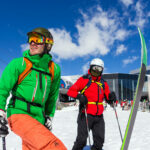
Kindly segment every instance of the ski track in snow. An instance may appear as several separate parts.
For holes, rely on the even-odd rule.
[[[72,150],[71,149],[76,138],[77,130],[77,123],[78,107],[72,106],[71,107],[67,107],[57,111],[53,120],[53,132],[59,139],[63,141],[63,142],[66,146],[68,150]],[[144,112],[138,111],[130,143],[129,148],[129,150],[149,150],[150,148],[150,113],[148,112]],[[121,139],[117,122],[114,110],[110,107],[108,105],[107,110],[104,111],[105,127],[106,131],[105,137],[104,150],[120,150],[121,144]],[[10,134],[6,137],[6,144],[7,150],[20,150],[22,149],[21,142],[22,144],[21,139],[12,132],[10,130]],[[121,128],[122,134],[124,135],[125,130],[128,119],[130,112],[131,111],[127,110],[122,111],[120,107],[117,107],[117,112],[119,121]],[[2,149],[2,140],[0,140],[0,150]],[[91,134],[91,138],[92,140],[92,136]]]

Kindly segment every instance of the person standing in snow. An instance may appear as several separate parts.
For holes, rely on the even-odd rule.
[[[102,150],[102,149],[104,142],[105,129],[105,125],[103,117],[104,106],[103,105],[103,99],[105,98],[107,102],[108,103],[112,105],[116,101],[116,97],[114,92],[110,92],[107,82],[102,79],[102,74],[104,67],[104,63],[101,59],[97,58],[96,58],[91,61],[89,71],[88,69],[88,74],[85,75],[81,77],[69,88],[68,93],[67,91],[68,96],[78,99],[80,103],[79,108],[79,113],[77,121],[78,125],[77,137],[73,147],[72,150],[82,150],[85,145],[87,140],[88,134],[87,128],[89,128],[89,130],[92,130],[93,136],[93,142],[94,142],[91,148],[91,150]],[[87,113],[88,126],[87,127],[86,117],[85,113]]]
[[[28,35],[29,50],[23,52],[23,57],[12,60],[5,69],[0,79],[0,136],[5,137],[8,133],[8,129],[6,124],[1,123],[8,120],[8,124],[13,132],[22,138],[22,150],[33,149],[40,150],[38,149],[47,150],[66,150],[66,148],[62,142],[51,132],[52,126],[52,119],[54,115],[56,107],[56,102],[58,97],[60,81],[60,69],[59,65],[53,62],[51,54],[49,54],[53,44],[53,38],[51,34],[47,29],[43,28],[36,28],[26,34]],[[10,91],[12,95],[6,110],[6,101],[10,93]],[[7,111],[7,117],[5,116]]]

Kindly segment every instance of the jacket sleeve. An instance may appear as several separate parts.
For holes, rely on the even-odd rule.
[[[85,87],[88,82],[88,79],[83,79],[83,77],[80,77],[69,89],[67,93],[67,95],[71,97],[76,98],[79,92],[80,91]]]
[[[8,64],[4,70],[0,79],[0,109],[5,110],[3,111],[7,111],[5,109],[8,96],[9,96],[11,91],[15,85],[17,83],[19,74],[20,74],[17,65],[18,67],[18,62],[21,62],[17,60],[19,59],[15,59],[13,60]]]
[[[105,84],[105,88],[104,93],[107,100],[109,100],[109,96],[110,92],[109,87],[106,81],[103,83]]]
[[[55,63],[55,68],[54,72],[55,70],[54,74],[54,78],[52,82],[49,96],[47,102],[46,100],[45,109],[45,114],[48,116],[53,117],[55,113],[56,108],[56,104],[58,97],[59,93],[60,81],[61,72],[60,67],[56,64]]]

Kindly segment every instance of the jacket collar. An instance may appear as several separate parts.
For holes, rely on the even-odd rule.
[[[97,77],[91,75],[90,70],[88,70],[88,74],[92,77],[92,80],[99,82],[101,80],[101,76]]]
[[[52,57],[50,54],[45,54],[41,57],[38,55],[32,55],[34,56],[30,55],[30,51],[29,50],[25,50],[27,51],[24,51],[23,56],[29,59],[33,64],[34,65],[39,68],[44,68],[42,69],[47,70],[49,61],[53,58]]]

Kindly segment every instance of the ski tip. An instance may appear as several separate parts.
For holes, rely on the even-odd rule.
[[[141,32],[140,28],[138,26],[138,31]]]
[[[138,26],[138,31],[140,35],[141,39],[143,37],[142,33],[139,27]]]
[[[143,59],[141,60],[144,65],[147,66],[147,50],[145,40],[143,35],[139,27],[138,28],[138,29],[141,41],[142,48],[141,49],[142,57],[141,58]]]

